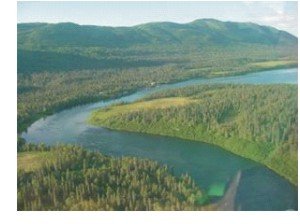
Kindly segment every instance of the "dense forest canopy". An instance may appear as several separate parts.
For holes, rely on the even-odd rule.
[[[185,24],[165,23],[152,23],[131,27],[110,27],[82,26],[70,23],[49,24],[43,23],[18,24],[18,132],[24,131],[34,121],[41,117],[62,109],[77,105],[102,99],[110,98],[129,93],[150,85],[173,82],[196,77],[212,77],[242,74],[251,71],[297,66],[297,38],[283,31],[270,27],[261,26],[251,23],[243,23],[225,22],[209,19],[204,19]]]
[[[96,111],[91,117],[90,122],[97,125],[105,126],[110,128],[166,135],[202,141],[217,144],[235,153],[262,163],[268,166],[297,185],[297,125],[298,121],[297,94],[297,85],[209,85],[198,85],[196,86],[183,88],[161,92],[150,96],[135,105],[118,105]],[[164,103],[158,100],[164,98]],[[142,108],[137,105],[143,103]],[[152,103],[147,106],[147,102]]]
[[[188,175],[183,175],[180,177],[175,177],[166,166],[162,166],[153,161],[131,157],[116,158],[105,156],[97,152],[87,151],[75,146],[62,146],[48,147],[41,145],[38,146],[25,144],[19,147],[18,160],[18,210],[113,210],[197,210],[210,209],[210,206],[201,207],[200,203],[203,198],[203,194]]]
[[[194,78],[240,75],[248,72],[297,66],[297,38],[286,32],[269,27],[248,23],[223,22],[211,19],[202,19],[187,24],[165,23],[152,23],[129,27],[110,27],[82,26],[71,23],[48,24],[42,23],[18,24],[18,133],[25,131],[27,127],[39,118],[73,106],[128,94],[142,88]],[[124,112],[111,117],[114,107],[94,113],[91,122],[113,128],[162,134],[215,143],[233,152],[265,164],[287,178],[293,183],[297,183],[297,87],[288,85],[274,86],[217,86],[198,86],[165,92],[151,96],[139,103],[149,103],[148,108],[130,111],[130,105],[123,105]],[[208,206],[199,205],[206,200],[204,192],[200,191],[189,176],[175,177],[167,168],[152,161],[129,157],[121,158],[108,157],[95,152],[89,152],[75,146],[62,146],[50,147],[26,144],[22,138],[18,138],[18,210],[200,210],[213,209]],[[156,106],[163,101],[165,107]]]
[[[32,48],[36,49],[45,48],[74,46],[79,47],[93,47],[97,46],[110,48],[119,47],[129,47],[143,45],[171,45],[198,46],[205,45],[249,43],[256,44],[278,45],[285,44],[297,44],[297,38],[289,33],[271,27],[263,26],[251,23],[224,22],[212,19],[202,19],[184,24],[179,24],[168,22],[149,23],[130,27],[118,27],[82,26],[72,23],[67,23],[49,24],[45,23],[27,24],[18,24],[18,48]]]

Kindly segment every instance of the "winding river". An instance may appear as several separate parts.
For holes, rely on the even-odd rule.
[[[49,145],[60,143],[68,143],[77,144],[91,150],[98,150],[104,154],[116,156],[135,156],[155,160],[172,168],[173,172],[177,175],[188,173],[203,190],[214,199],[219,199],[223,196],[231,181],[239,171],[241,175],[234,200],[234,210],[298,210],[298,197],[297,188],[269,169],[259,164],[228,152],[217,146],[200,142],[184,140],[176,138],[111,130],[99,127],[89,126],[86,122],[89,115],[94,109],[107,106],[113,103],[122,102],[132,102],[152,93],[163,90],[187,86],[196,84],[219,83],[262,84],[279,84],[284,83],[297,84],[297,68],[251,73],[239,76],[215,78],[209,79],[199,78],[172,84],[166,84],[151,88],[141,90],[128,96],[124,96],[117,99],[98,102],[68,109],[39,120],[32,124],[22,135],[27,142],[38,143],[45,143]]]

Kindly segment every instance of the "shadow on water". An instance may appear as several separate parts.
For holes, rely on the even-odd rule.
[[[224,211],[231,211],[235,210],[244,211],[271,211],[294,210],[298,210],[298,197],[297,188],[281,178],[274,172],[262,166],[259,166],[248,169],[238,171],[237,173],[227,185],[225,194],[216,204],[217,210]]]
[[[235,209],[238,210],[256,211],[263,210],[271,210],[275,211],[288,210],[298,210],[298,196],[297,187],[290,184],[285,180],[275,173],[269,169],[261,166],[262,167],[256,167],[249,169],[243,170],[241,177],[240,183],[238,187],[235,202]]]
[[[233,154],[217,146],[200,142],[162,136],[122,131],[116,131],[103,128],[93,128],[85,131],[77,141],[84,147],[101,152],[108,155],[117,156],[133,156],[155,160],[162,164],[168,165],[177,176],[187,173],[193,178],[198,186],[205,191],[211,202],[216,203],[218,200],[218,209],[225,210],[297,210],[297,188],[292,185],[287,181],[269,169],[257,163]]]
[[[28,128],[27,132],[21,133],[28,143],[45,143],[49,145],[54,145],[58,143],[64,143],[79,144],[90,150],[97,150],[104,154],[116,156],[135,156],[154,160],[172,167],[175,175],[188,173],[199,187],[204,190],[213,201],[218,200],[224,195],[230,203],[222,210],[298,210],[297,204],[298,196],[297,189],[286,180],[275,173],[259,164],[228,152],[217,146],[204,143],[154,135],[116,131],[90,126],[86,121],[92,110],[122,101],[127,102],[132,102],[154,92],[162,90],[206,83],[235,83],[252,84],[297,83],[297,69],[284,69],[280,70],[254,73],[241,76],[203,80],[205,79],[191,80],[179,83],[162,85],[156,88],[142,90],[136,93],[113,100],[99,102],[65,110],[37,121]],[[235,178],[239,171],[241,172],[238,183]]]

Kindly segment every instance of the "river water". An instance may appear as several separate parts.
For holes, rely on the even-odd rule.
[[[202,78],[185,81],[177,83],[163,85],[152,88],[144,89],[128,96],[124,96],[113,100],[108,100],[76,107],[59,112],[47,117],[42,118],[31,125],[26,132],[22,133],[27,142],[38,143],[44,143],[51,145],[62,143],[68,143],[77,144],[91,150],[97,150],[107,155],[120,156],[134,156],[151,159],[157,161],[162,164],[167,164],[177,176],[183,173],[188,173],[203,190],[211,197],[215,199],[223,196],[232,178],[236,175],[239,170],[242,174],[235,199],[235,210],[298,210],[298,199],[297,188],[275,173],[267,168],[259,164],[228,152],[217,146],[200,142],[184,140],[176,138],[167,137],[145,134],[120,131],[115,131],[104,128],[91,126],[86,123],[87,118],[94,109],[104,107],[117,102],[132,102],[152,93],[168,89],[183,87],[198,84],[230,83],[241,84],[280,84],[284,83],[293,84],[297,84],[297,76],[298,70],[295,68],[252,73],[240,76],[226,77],[207,79]]]

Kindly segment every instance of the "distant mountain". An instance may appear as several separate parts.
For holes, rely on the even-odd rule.
[[[39,49],[55,47],[104,47],[109,48],[153,45],[157,46],[162,45],[178,45],[187,46],[220,45],[243,44],[286,45],[293,45],[297,44],[297,38],[287,32],[266,26],[262,26],[252,23],[224,22],[212,19],[200,19],[190,23],[182,24],[167,22],[150,23],[129,27],[109,27],[99,26],[79,25],[72,23],[60,23],[56,24],[38,23],[26,23],[17,25],[18,31],[18,49]]]

